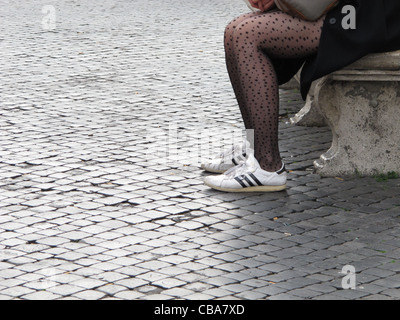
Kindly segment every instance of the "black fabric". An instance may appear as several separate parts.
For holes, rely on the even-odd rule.
[[[293,77],[299,70],[304,63],[306,59],[278,59],[270,58],[276,72],[279,85],[286,83],[293,78]]]
[[[287,82],[300,68],[304,62],[304,64],[301,75],[301,93],[304,100],[313,81],[350,64],[370,53],[374,53],[392,51],[400,49],[400,0],[342,0],[337,7],[327,14],[323,27],[318,52],[314,55],[305,60],[298,59],[288,60],[277,59],[273,61],[275,69],[278,75],[278,79],[280,84]],[[342,21],[346,14],[341,13],[344,5],[353,5],[356,9],[356,29],[351,29],[345,30],[342,26]]]

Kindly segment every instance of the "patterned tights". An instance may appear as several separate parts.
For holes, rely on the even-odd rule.
[[[278,11],[263,13],[247,13],[235,19],[226,27],[224,39],[227,69],[242,116],[246,129],[254,129],[254,142],[255,156],[264,170],[273,172],[279,170],[282,166],[278,142],[279,91],[276,73],[269,58],[302,58],[314,54],[318,48],[323,19],[313,22],[309,22],[298,19]]]

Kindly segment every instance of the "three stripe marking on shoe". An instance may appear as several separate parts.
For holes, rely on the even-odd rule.
[[[241,159],[239,155],[238,158],[239,161],[243,161],[245,160],[247,156],[245,152],[244,154],[243,152],[242,157]],[[232,163],[235,165],[239,165],[239,162],[234,158],[232,158]]]
[[[244,188],[257,186],[253,183],[255,182],[258,186],[263,186],[263,184],[251,173],[250,172],[247,176],[245,175],[235,177],[235,180]],[[248,178],[250,177],[253,181],[252,181]],[[247,186],[245,182],[247,182],[248,185]]]

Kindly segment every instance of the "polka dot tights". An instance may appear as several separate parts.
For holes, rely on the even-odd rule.
[[[279,170],[282,165],[279,149],[278,138],[279,92],[277,77],[270,58],[304,58],[317,52],[323,19],[315,22],[309,22],[294,18],[279,11],[264,13],[251,13],[245,14],[235,19],[226,27],[224,41],[227,67],[230,79],[244,121],[245,129],[254,129],[254,142],[255,156],[264,170],[271,171]]]

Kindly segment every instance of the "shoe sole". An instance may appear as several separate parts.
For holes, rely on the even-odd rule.
[[[287,186],[286,185],[272,186],[259,186],[243,188],[238,189],[224,188],[214,186],[205,182],[205,186],[206,185],[211,188],[219,191],[235,193],[246,192],[276,192],[285,190]]]

